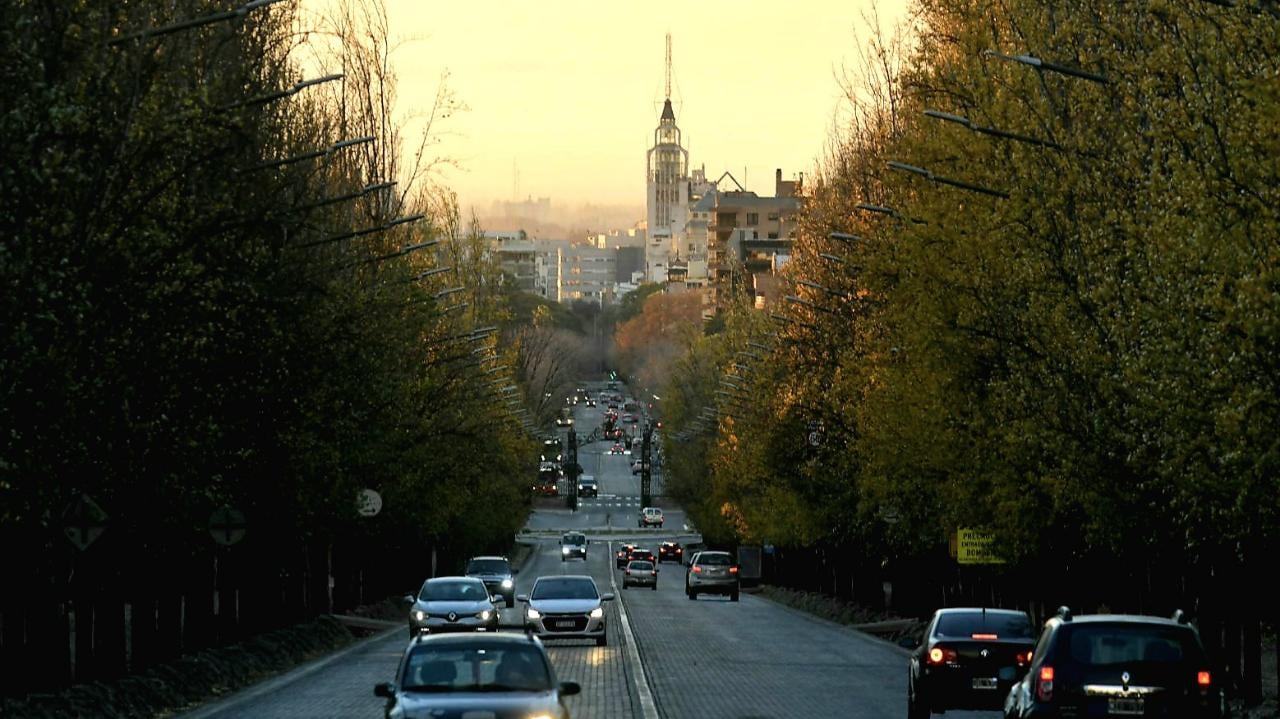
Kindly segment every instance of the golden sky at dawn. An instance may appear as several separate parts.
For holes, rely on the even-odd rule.
[[[729,170],[750,188],[771,195],[774,168],[782,167],[785,177],[811,170],[843,97],[834,76],[842,67],[855,68],[860,52],[855,43],[870,34],[862,18],[872,10],[872,0],[768,2],[575,0],[432,2],[424,0],[386,0],[396,38],[405,42],[393,55],[400,82],[400,110],[405,113],[429,107],[440,71],[448,69],[453,90],[470,109],[449,121],[446,151],[462,165],[444,178],[466,204],[486,211],[493,199],[511,199],[515,191],[514,167],[519,169],[519,196],[550,196],[554,207],[575,207],[587,202],[644,206],[645,156],[662,105],[664,33],[673,34],[674,100],[693,168],[704,165],[710,176]],[[888,28],[903,17],[905,0],[879,0],[880,24]]]

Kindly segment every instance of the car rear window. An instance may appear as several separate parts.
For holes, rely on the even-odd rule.
[[[1189,658],[1198,658],[1199,650],[1189,632],[1171,627],[1131,625],[1103,625],[1082,625],[1071,627],[1068,645],[1071,658],[1081,664],[1095,666],[1142,663],[1161,664],[1179,664]]]
[[[653,564],[649,561],[633,561],[628,564],[630,569],[637,570],[653,570]]]
[[[728,554],[718,553],[703,553],[698,558],[697,562],[702,565],[723,566],[730,566],[732,563]]]
[[[1001,612],[950,612],[940,616],[934,631],[937,636],[969,637],[973,634],[994,634],[1001,638],[1010,638],[1029,639],[1033,637],[1031,624],[1027,616],[1020,614],[1012,614]]]

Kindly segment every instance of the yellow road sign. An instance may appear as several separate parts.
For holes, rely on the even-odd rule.
[[[993,553],[994,536],[988,531],[962,528],[957,530],[957,559],[960,564],[1002,564],[1006,561]]]

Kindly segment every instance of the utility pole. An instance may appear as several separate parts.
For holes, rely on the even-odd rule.
[[[579,472],[576,430],[571,427],[568,431],[567,436],[566,467],[566,472],[570,485],[569,502],[569,508],[575,512],[578,508],[578,482]]]
[[[647,507],[652,505],[651,488],[651,444],[652,426],[647,420],[643,432],[641,463],[641,507]]]

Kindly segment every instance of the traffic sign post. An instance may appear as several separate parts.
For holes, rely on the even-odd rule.
[[[214,510],[209,519],[209,531],[214,541],[223,546],[231,546],[241,541],[246,534],[247,526],[245,515],[234,507],[224,506]]]
[[[105,511],[87,494],[81,493],[79,497],[67,506],[62,515],[64,526],[64,532],[70,542],[80,551],[85,551],[105,530],[108,517]]]
[[[642,507],[648,507],[652,505],[651,488],[651,466],[650,455],[652,430],[647,426],[643,433],[641,461],[641,503]]]

